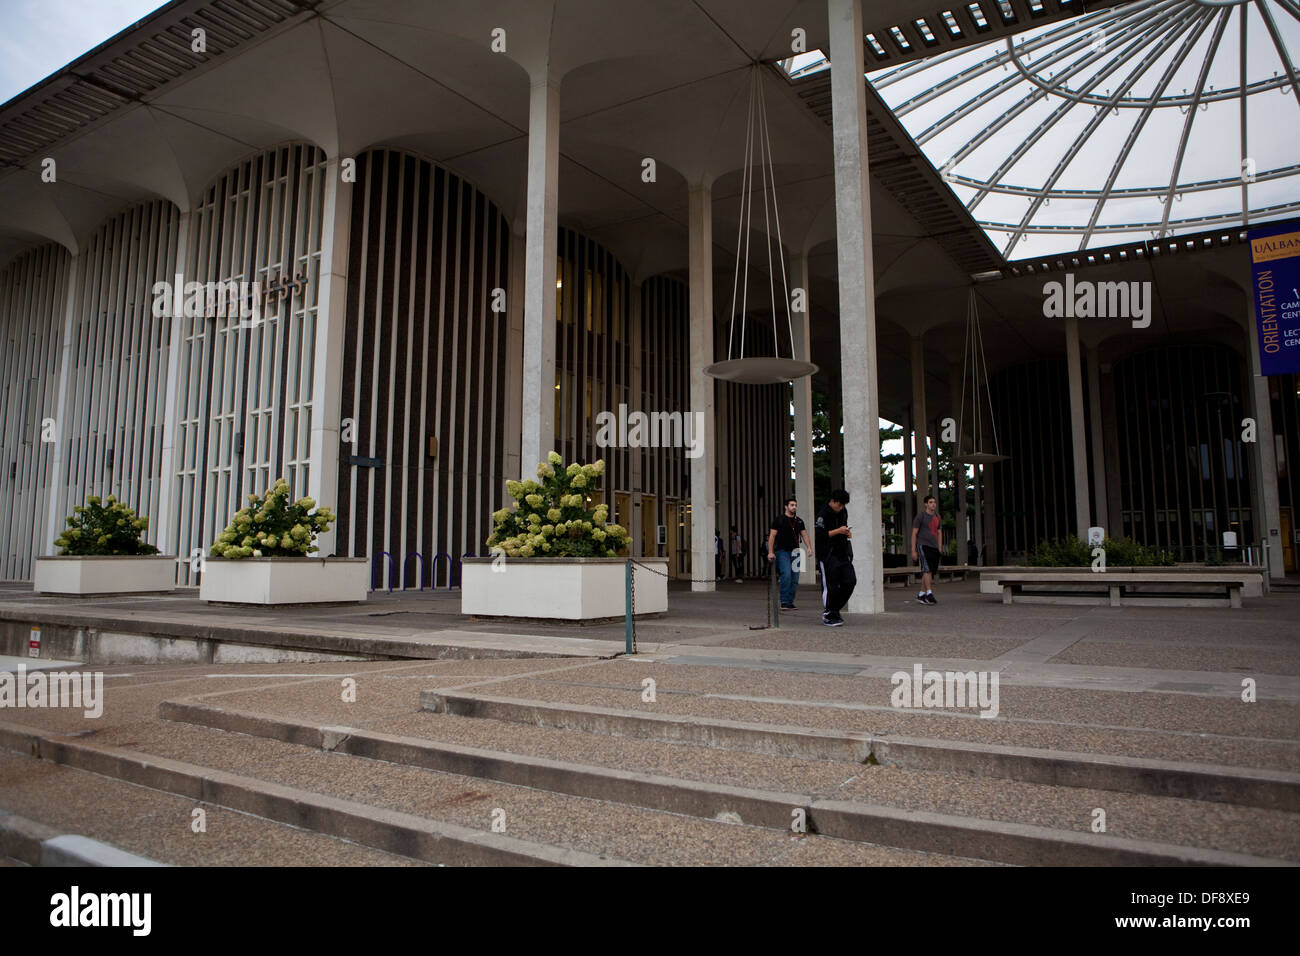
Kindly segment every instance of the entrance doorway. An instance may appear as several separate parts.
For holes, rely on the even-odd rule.
[[[656,529],[657,501],[656,497],[649,495],[641,495],[641,556],[654,557],[660,556],[660,551],[657,545]]]
[[[634,537],[635,531],[632,521],[631,494],[624,492],[616,492],[614,496],[614,504],[613,513],[610,518],[612,522],[624,527],[629,533],[629,537]],[[630,549],[635,553],[635,548]]]
[[[669,578],[675,578],[679,576],[680,562],[679,503],[675,501],[665,502],[667,536],[668,538],[667,548],[669,563]]]

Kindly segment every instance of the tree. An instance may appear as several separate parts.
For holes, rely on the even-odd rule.
[[[830,421],[828,411],[828,398],[825,393],[814,386],[812,393],[813,413],[812,417],[813,447],[814,498],[817,503],[827,502],[832,489],[829,443],[830,433]],[[883,448],[884,442],[901,439],[903,435],[902,430],[893,426],[879,428],[881,447],[881,463],[880,476],[882,489],[893,482],[894,473],[893,466],[902,461],[902,454],[885,454]],[[892,517],[893,509],[885,508],[882,512],[882,519]]]
[[[938,448],[939,472],[939,510],[943,516],[943,529],[952,547],[964,547],[965,541],[957,541],[956,526],[956,497],[954,491],[959,467],[962,475],[968,513],[974,513],[974,489],[965,467],[957,464],[952,458],[953,444],[940,442]],[[812,419],[815,506],[828,500],[832,488],[829,450],[830,420],[828,412],[828,395],[814,386],[812,393],[813,414]],[[894,466],[902,463],[904,455],[900,453],[888,454],[884,453],[884,442],[904,439],[904,433],[901,427],[889,425],[880,427],[879,432],[881,444],[881,488],[889,487],[894,481]],[[888,521],[895,513],[893,508],[882,503],[882,520]]]

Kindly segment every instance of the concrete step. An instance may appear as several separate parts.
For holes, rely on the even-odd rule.
[[[296,745],[159,720],[152,728],[141,724],[97,733],[93,741],[11,724],[0,726],[0,747],[42,759],[25,758],[31,765],[73,767],[186,799],[189,807],[216,806],[425,861],[461,865],[617,865],[621,864],[710,865],[958,865],[980,862],[885,846],[873,846],[739,823],[730,814],[721,820],[703,819],[423,769],[338,753],[308,752]],[[496,811],[507,832],[492,832]],[[117,738],[130,738],[131,749],[115,744]]]
[[[129,783],[108,776],[0,750],[0,853],[16,865],[123,865],[115,853],[171,865],[358,866],[415,866],[415,860],[365,847],[355,843]],[[195,818],[195,809],[203,810],[202,818]]]
[[[610,661],[473,684],[437,683],[423,688],[565,707],[576,705],[654,716],[672,716],[706,723],[739,722],[773,728],[814,728],[859,745],[867,737],[938,739],[1076,753],[1123,756],[1300,773],[1300,743],[1295,738],[1300,706],[1285,701],[1263,700],[1246,706],[1238,699],[1217,699],[1182,693],[1137,693],[1050,687],[1001,687],[1001,710],[996,719],[983,719],[971,710],[891,707],[891,682],[887,678],[796,673],[689,664]],[[650,676],[656,680],[655,700],[643,700],[643,681]]]
[[[1145,821],[1153,840],[1090,832],[1096,792],[1060,787],[1026,787],[1055,811],[1051,827],[1024,824],[1021,812],[1012,808],[1011,819],[985,819],[970,809],[970,790],[983,788],[984,808],[1016,806],[1001,782],[993,788],[964,774],[922,773],[774,756],[744,768],[753,775],[749,786],[724,781],[720,764],[734,764],[725,753],[688,745],[638,741],[633,756],[623,742],[591,734],[522,727],[495,721],[424,714],[369,722],[365,728],[235,710],[216,703],[211,698],[163,703],[159,713],[168,719],[384,761],[706,818],[738,818],[764,827],[789,828],[793,819],[802,819],[811,831],[827,836],[907,849],[977,857],[1012,864],[1097,865],[1265,865],[1276,862],[1272,838],[1254,840],[1255,855],[1236,851],[1233,839],[1206,847],[1197,841],[1215,841],[1215,827],[1198,828],[1205,804],[1145,796],[1133,819]],[[1260,833],[1296,822],[1289,813],[1220,807],[1235,822],[1234,839],[1243,828]],[[923,789],[957,795],[945,813],[908,805],[907,797],[919,778],[930,783]],[[762,789],[762,784],[794,780],[802,772],[819,785],[815,792]],[[650,773],[621,769],[637,757],[668,772]],[[468,735],[476,740],[490,739],[495,750],[446,740]],[[559,759],[535,755],[558,748]]]
[[[1042,749],[769,724],[669,714],[654,714],[603,707],[506,698],[467,691],[423,690],[419,698],[423,711],[601,734],[830,761],[874,762],[908,769],[953,771],[1034,783],[1174,797],[1277,810],[1300,811],[1300,773]]]

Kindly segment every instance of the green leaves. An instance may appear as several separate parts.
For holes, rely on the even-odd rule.
[[[607,524],[608,506],[603,504],[588,510],[587,494],[595,490],[604,471],[604,460],[587,465],[572,463],[566,467],[558,453],[550,452],[547,461],[538,465],[538,481],[507,482],[507,490],[515,500],[514,509],[502,509],[494,513],[494,532],[486,542],[489,548],[499,548],[509,557],[611,557],[627,551],[629,532],[617,524]]]
[[[85,505],[74,509],[74,514],[66,519],[66,526],[55,542],[62,556],[133,555],[149,555],[159,553],[156,547],[141,540],[141,533],[149,527],[147,517],[137,517],[134,511],[111,495],[105,499],[95,496],[88,496]]]
[[[260,496],[253,494],[248,495],[248,504],[238,511],[210,549],[210,555],[232,559],[255,557],[302,557],[319,550],[313,543],[317,534],[327,532],[336,515],[329,508],[321,507],[312,512],[315,502],[309,496],[293,501],[289,484],[282,478]]]
[[[1046,567],[1087,567],[1093,563],[1092,547],[1078,537],[1070,536],[1051,541],[1045,539],[1026,559],[1027,566]],[[1173,566],[1176,562],[1172,553],[1142,545],[1128,538],[1114,539],[1107,537],[1102,544],[1106,557],[1106,565],[1113,567]]]

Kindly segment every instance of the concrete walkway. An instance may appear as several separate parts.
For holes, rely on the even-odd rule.
[[[1275,592],[1238,610],[1005,606],[970,582],[941,586],[938,606],[918,606],[911,591],[886,591],[887,613],[825,628],[810,591],[770,630],[762,585],[722,583],[713,595],[673,589],[668,615],[638,622],[638,656],[622,657],[623,626],[514,625],[460,617],[455,593],[378,595],[364,606],[265,610],[206,607],[190,595],[77,602],[38,597],[13,585],[0,591],[0,624],[14,643],[34,621],[49,635],[86,633],[208,642],[208,660],[93,666],[105,674],[104,716],[95,721],[72,707],[0,711],[0,811],[167,863],[275,862],[278,841],[296,863],[446,862],[455,863],[681,864],[1212,863],[1300,862],[1300,593]],[[893,673],[921,670],[997,673],[997,718],[981,718],[977,706],[895,706]],[[234,842],[187,836],[188,812],[205,807],[230,830]],[[781,835],[795,810],[814,822],[815,833]],[[93,810],[99,794],[143,815]],[[262,655],[240,664],[220,656],[230,646]],[[492,828],[496,809],[509,820],[508,841]],[[1109,821],[1103,833],[1093,826],[1099,808]],[[292,828],[312,819],[310,836]]]

